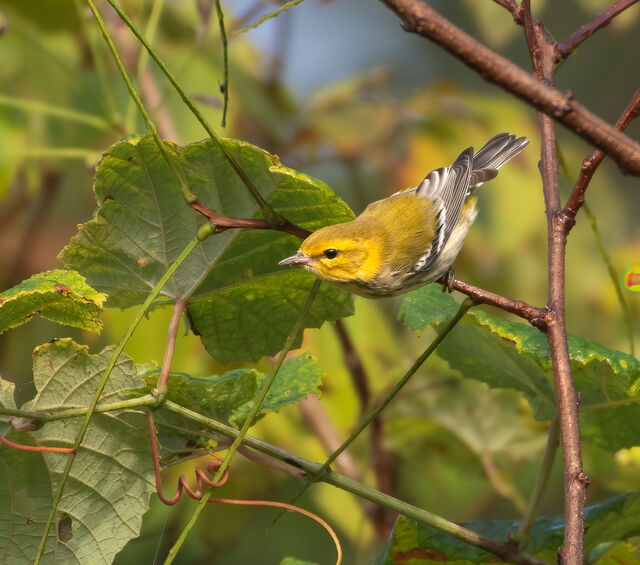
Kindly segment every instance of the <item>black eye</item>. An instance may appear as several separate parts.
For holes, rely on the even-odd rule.
[[[339,253],[338,249],[330,248],[324,251],[324,256],[329,259],[333,259],[337,257]]]

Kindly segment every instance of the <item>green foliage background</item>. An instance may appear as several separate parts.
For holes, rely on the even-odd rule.
[[[220,128],[221,49],[214,15],[206,26],[193,3],[166,3],[153,42],[188,94],[198,97],[205,116],[223,136],[244,140],[266,150],[259,174],[271,179],[269,199],[285,216],[313,230],[323,223],[314,215],[304,218],[313,201],[292,202],[286,184],[290,168],[323,180],[358,213],[368,202],[420,181],[427,171],[452,161],[468,145],[478,146],[497,132],[508,131],[531,138],[531,146],[479,192],[481,211],[456,264],[458,278],[505,295],[543,306],[546,298],[546,226],[539,178],[535,113],[511,97],[477,80],[420,40],[406,40],[394,17],[374,2],[352,2],[348,11],[336,1],[314,6],[309,2],[247,34],[234,34],[234,23],[246,6],[225,6],[230,37],[230,111],[227,129]],[[126,134],[146,135],[94,25],[79,16],[73,1],[28,3],[1,0],[0,13],[9,26],[1,37],[0,96],[0,288],[7,289],[38,272],[62,267],[56,257],[69,242],[105,222],[104,207],[77,236],[77,225],[87,223],[94,213],[93,174],[104,152]],[[496,519],[517,520],[535,482],[545,444],[549,412],[511,389],[527,392],[525,384],[501,390],[468,378],[478,364],[465,365],[465,349],[492,332],[506,338],[497,354],[509,359],[512,336],[527,340],[494,310],[475,311],[414,379],[385,415],[385,443],[393,452],[396,496],[453,520]],[[277,563],[288,554],[314,562],[328,562],[334,554],[324,532],[307,521],[289,514],[265,534],[272,512],[210,505],[176,561],[182,563]],[[594,341],[611,350],[630,351],[623,315],[612,283],[586,218],[581,214],[569,240],[567,262],[567,321],[575,349],[594,353]],[[608,120],[614,121],[637,86],[630,72],[637,40],[638,10],[632,11],[590,40],[559,72],[559,84]],[[376,39],[355,32],[340,79],[319,86],[309,69],[306,86],[284,82],[264,44],[291,29],[303,34],[317,13],[346,27],[354,16],[364,28],[384,29],[394,41],[395,60],[377,61],[365,56]],[[16,403],[30,401],[39,385],[31,369],[31,350],[55,337],[71,336],[97,356],[124,333],[133,310],[106,309],[101,335],[92,308],[104,298],[85,294],[84,281],[62,281],[74,291],[67,297],[87,319],[83,332],[37,318],[0,336],[0,375],[16,384]],[[373,398],[377,398],[399,379],[434,334],[430,327],[417,337],[397,317],[399,310],[417,315],[416,308],[398,298],[374,302],[356,298],[355,315],[344,320],[369,374]],[[585,469],[591,478],[590,505],[640,487],[640,447],[636,404],[612,413],[612,422],[585,411]],[[636,180],[625,178],[607,161],[593,180],[587,196],[618,277],[640,257],[639,193]],[[238,286],[208,284],[206,299],[233,302],[233,292],[254,292],[252,275],[270,276],[274,287],[300,284],[300,304],[310,283],[301,273],[281,274],[276,261],[296,249],[295,237],[228,232],[224,249],[211,249],[212,258],[235,265],[239,277],[253,270]],[[211,385],[206,375],[243,378],[248,392],[224,419],[239,422],[252,391],[271,365],[271,359],[234,343],[204,342],[219,362],[214,361],[194,334],[179,337],[173,368],[197,379],[181,399]],[[317,359],[307,370],[320,384],[322,405],[339,437],[346,437],[362,411],[331,323],[306,332],[302,346]],[[347,563],[367,563],[382,554],[385,541],[379,538],[361,500],[320,483],[302,501],[336,527],[345,546]],[[490,1],[444,2],[442,9],[478,36],[528,68],[522,38],[506,13]],[[192,512],[191,500],[167,509],[154,498],[142,524],[142,536],[126,545],[115,563],[151,562],[150,555],[164,555]],[[148,73],[164,102],[151,112],[163,136],[172,137],[196,167],[209,149],[204,132],[151,64]],[[328,453],[293,403],[261,419],[251,433],[310,459],[322,461]],[[296,480],[238,457],[225,497],[288,499],[298,486]],[[636,394],[637,366],[607,366],[604,360],[584,355],[583,401],[596,403]],[[161,361],[170,309],[158,307],[142,323],[125,352],[140,368]],[[542,19],[560,39],[609,3],[577,0],[539,7]],[[208,196],[228,214],[251,215],[256,209],[238,183]],[[144,257],[148,281],[109,300],[123,308],[137,303],[171,258]],[[42,296],[25,287],[17,303],[25,318],[38,309],[43,318],[55,319],[57,294]],[[562,511],[562,475],[559,457],[539,512],[553,517]],[[575,176],[589,147],[562,131],[559,144],[569,171]],[[369,442],[363,436],[352,449],[365,482],[375,484]],[[141,29],[145,28],[152,2],[122,2]],[[139,45],[123,29],[119,49],[131,52],[126,66],[135,77]],[[540,386],[548,386],[545,361],[529,341],[527,364],[536,368]],[[625,293],[639,349],[640,294]],[[325,221],[345,221],[351,213],[335,198]],[[423,71],[408,79],[399,61],[424,60]],[[204,298],[192,314],[193,323],[212,323]],[[323,184],[296,172],[297,180],[333,198]],[[141,154],[137,136],[119,144],[116,150]],[[341,301],[343,315],[351,308],[342,294],[328,289],[326,303]],[[191,476],[193,462],[185,462],[167,474]],[[299,40],[295,33],[282,55],[285,67]],[[255,237],[270,237],[270,254],[260,254]],[[69,249],[61,256],[80,270],[81,253],[71,260]],[[412,330],[440,320],[408,320]],[[43,464],[35,462],[27,477],[46,472]],[[628,551],[625,547],[600,547],[601,554]],[[191,226],[177,240],[187,242],[196,226]],[[96,189],[100,205],[108,194],[101,193],[98,174]],[[560,179],[565,196],[573,179]],[[498,373],[491,386],[504,386]],[[281,299],[270,295],[275,312]],[[638,123],[628,133],[638,138]],[[91,114],[91,120],[67,112]],[[265,344],[271,355],[279,347]],[[208,407],[220,415],[225,407]],[[271,315],[264,309],[255,318]]]

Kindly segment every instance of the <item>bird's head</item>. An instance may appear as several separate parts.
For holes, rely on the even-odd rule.
[[[356,221],[324,227],[318,230],[305,239],[296,254],[279,262],[280,265],[300,265],[318,277],[333,283],[369,282],[379,273],[381,262],[381,246],[378,238],[370,236],[367,229],[363,234],[362,229]]]

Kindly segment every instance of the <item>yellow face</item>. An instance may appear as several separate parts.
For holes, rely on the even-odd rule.
[[[281,265],[301,265],[318,277],[327,281],[337,283],[352,281],[368,282],[378,273],[381,259],[379,246],[373,245],[370,237],[360,237],[354,234],[354,221],[322,228],[311,235],[304,241],[296,254],[280,262]]]

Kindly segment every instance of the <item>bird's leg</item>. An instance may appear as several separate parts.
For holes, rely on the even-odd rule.
[[[452,288],[452,284],[455,278],[454,267],[453,269],[453,265],[441,278],[438,282],[440,282],[443,286],[442,291],[451,294],[453,290]]]

